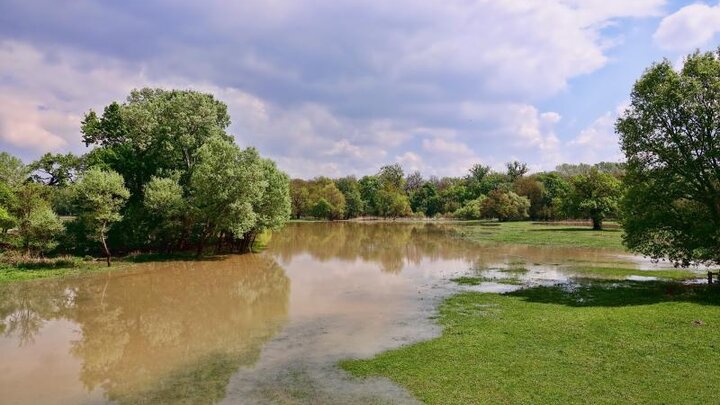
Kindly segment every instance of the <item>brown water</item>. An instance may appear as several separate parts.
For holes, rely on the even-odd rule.
[[[648,267],[646,261],[601,250],[500,245],[481,246],[452,237],[450,227],[416,224],[296,223],[277,233],[264,253],[212,260],[139,264],[124,270],[71,279],[45,280],[0,286],[0,403],[247,403],[413,403],[407,392],[384,379],[356,380],[335,367],[338,360],[350,357],[367,357],[389,348],[434,336],[440,332],[432,320],[438,301],[459,288],[448,279],[480,269],[498,272],[520,264],[528,269],[522,276],[526,283],[555,282],[572,276],[567,263],[600,263],[605,266]],[[518,287],[492,282],[473,288],[488,291],[502,291]]]

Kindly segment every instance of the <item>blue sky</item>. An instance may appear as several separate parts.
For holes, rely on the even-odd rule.
[[[475,162],[499,168],[510,159],[526,160],[534,170],[552,169],[557,163],[622,160],[612,125],[628,99],[631,85],[648,65],[665,57],[680,65],[683,56],[695,49],[714,50],[720,41],[720,6],[717,1],[697,3],[657,0],[545,0],[345,1],[297,0],[194,1],[0,0],[0,148],[30,161],[46,151],[83,153],[79,127],[82,115],[91,108],[98,110],[113,100],[121,100],[135,87],[191,88],[211,92],[228,104],[233,122],[231,130],[240,145],[257,147],[294,177],[374,173],[382,164],[397,163],[427,175],[461,175]]]

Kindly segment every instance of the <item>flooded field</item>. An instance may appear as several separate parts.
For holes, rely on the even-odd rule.
[[[0,403],[338,403],[413,403],[413,399],[402,389],[385,380],[356,380],[337,368],[335,363],[344,358],[369,357],[381,351],[437,335],[439,330],[432,320],[439,300],[459,289],[506,291],[524,284],[561,282],[591,274],[587,266],[638,270],[632,274],[618,273],[616,277],[642,279],[644,271],[658,268],[655,264],[617,251],[512,245],[479,245],[454,237],[452,226],[413,224],[296,223],[275,234],[265,253],[210,260],[138,264],[129,269],[77,278],[34,281],[0,286]],[[483,276],[481,284],[462,287],[449,280],[466,275]]]

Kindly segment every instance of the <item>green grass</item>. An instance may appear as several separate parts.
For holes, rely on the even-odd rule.
[[[600,231],[594,231],[590,227],[558,225],[546,225],[529,222],[509,222],[505,223],[478,223],[458,226],[458,234],[465,239],[480,242],[511,243],[516,244],[563,246],[613,249],[622,250],[622,229],[608,229]]]
[[[0,283],[5,283],[47,278],[56,278],[76,276],[93,272],[99,272],[116,269],[122,267],[124,263],[118,263],[109,268],[106,266],[105,262],[80,262],[76,263],[70,263],[59,266],[54,265],[25,267],[12,265],[3,263],[0,263]]]
[[[479,285],[484,282],[490,282],[502,284],[517,285],[521,285],[522,283],[519,279],[515,278],[499,278],[472,276],[465,276],[456,278],[450,280],[460,285],[475,286]]]
[[[602,267],[584,266],[582,267],[569,267],[567,270],[568,272],[583,278],[605,279],[625,279],[631,276],[635,276],[654,277],[664,279],[681,281],[702,278],[705,276],[689,270],[679,269],[643,270],[615,267]]]
[[[718,374],[720,370],[720,291],[704,286],[686,286],[669,282],[597,281],[575,288],[561,286],[528,288],[507,294],[465,293],[451,297],[440,307],[440,322],[444,329],[441,337],[384,353],[370,360],[353,360],[342,362],[341,366],[358,377],[385,376],[406,387],[420,400],[431,404],[524,403],[716,403]]]

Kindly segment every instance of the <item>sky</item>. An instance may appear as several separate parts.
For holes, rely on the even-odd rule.
[[[715,50],[720,42],[720,3],[653,0],[390,0],[122,0],[0,0],[0,148],[29,162],[46,152],[86,153],[79,129],[83,115],[91,109],[99,111],[112,101],[123,101],[133,88],[156,87],[209,91],[228,104],[232,122],[229,130],[241,146],[254,146],[294,177],[374,174],[384,164],[400,163],[407,172],[417,170],[428,176],[459,176],[477,162],[499,169],[509,160],[524,160],[533,171],[553,169],[557,164],[623,160],[612,126],[628,103],[631,86],[649,65],[666,57],[680,67],[684,56],[696,49]]]

